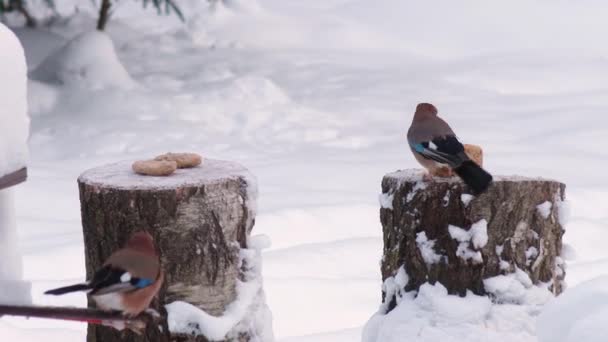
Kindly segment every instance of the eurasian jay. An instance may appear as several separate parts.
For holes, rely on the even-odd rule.
[[[102,268],[95,273],[92,280],[82,284],[78,284],[46,291],[45,294],[60,295],[77,291],[87,291],[99,308],[105,311],[119,310],[126,316],[133,317],[146,310],[154,297],[160,289],[164,276],[154,244],[152,236],[145,232],[136,232],[130,238],[125,247],[113,253],[105,262]]]
[[[418,162],[432,174],[439,168],[447,166],[457,174],[472,190],[475,195],[484,192],[488,187],[492,181],[492,176],[473,161],[466,154],[463,146],[458,140],[455,134],[447,123],[438,116],[436,107],[428,103],[419,103],[416,109],[412,123],[407,133],[407,137],[410,148]]]

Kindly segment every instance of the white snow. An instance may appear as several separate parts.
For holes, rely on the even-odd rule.
[[[29,132],[29,120],[27,116],[26,77],[26,63],[23,49],[18,39],[7,27],[0,23],[0,122],[0,177],[17,170],[25,166],[28,158],[27,140]]]
[[[434,247],[436,240],[429,240],[425,232],[418,232],[416,238],[416,242],[419,250],[425,263],[429,265],[440,262],[444,258],[435,252]]]
[[[470,194],[461,194],[461,202],[465,205],[463,206],[467,207],[472,199],[474,199],[474,196]]]
[[[386,278],[382,284],[382,291],[387,299],[395,298],[396,302],[399,303],[404,299],[407,294],[404,289],[409,281],[409,277],[403,265],[398,270],[394,276]],[[386,300],[388,301],[383,302],[380,308],[380,312],[386,313],[388,310],[388,305],[391,300]]]
[[[469,231],[453,225],[448,225],[448,231],[451,237],[459,242],[456,253],[459,257],[465,260],[472,259],[475,263],[480,263],[484,260],[479,249],[484,248],[488,241],[487,228],[487,221],[483,219],[471,225]]]
[[[445,208],[446,207],[448,206],[450,202],[450,198],[451,192],[448,190],[444,196],[442,200],[442,204]]]
[[[379,196],[379,201],[381,208],[385,208],[388,209],[393,210],[393,207],[394,193],[381,193]]]
[[[497,256],[499,257],[499,266],[500,270],[505,271],[509,270],[510,268],[510,263],[508,262],[502,258],[502,254],[504,250],[504,245],[496,245],[496,248],[495,248]]]
[[[524,305],[541,305],[550,300],[553,296],[546,286],[540,286],[534,285],[528,275],[523,271],[516,267],[514,273],[510,273],[506,275],[500,275],[485,279],[483,280],[485,290],[492,295],[493,300],[498,303],[510,303]]]
[[[26,111],[26,63],[23,49],[17,38],[7,27],[0,22],[0,177],[18,170],[26,166],[28,156],[27,141],[29,129],[29,121]],[[0,190],[0,303],[25,304],[31,303],[30,284],[22,280],[22,261],[20,247],[18,243],[17,224],[14,199],[14,188]]]
[[[539,252],[537,248],[533,246],[530,246],[526,251],[525,253],[526,257],[526,265],[530,265],[536,258],[539,254]]]
[[[567,225],[570,218],[571,213],[570,210],[570,202],[566,200],[562,201],[563,200],[557,200],[556,203],[557,210],[558,216],[558,221],[563,228],[565,229]]]
[[[487,228],[487,222],[484,218],[470,225],[471,227],[468,232],[470,233],[471,237],[471,241],[475,249],[480,249],[485,247],[488,241]]]
[[[95,89],[110,87],[125,89],[133,88],[136,84],[131,78],[116,54],[113,42],[107,34],[99,31],[91,31],[80,34],[48,57],[31,73],[31,77],[41,81],[79,87],[89,87]]]
[[[548,201],[546,201],[541,204],[537,205],[537,210],[540,215],[545,219],[548,219],[551,213],[552,203]]]
[[[579,341],[592,342],[605,341],[608,334],[608,276],[603,276],[584,282],[568,290],[564,294],[553,300],[546,306],[538,319],[538,334],[539,342],[575,342]]]
[[[258,214],[253,232],[272,237],[272,248],[264,253],[264,284],[278,342],[359,341],[363,325],[378,308],[382,283],[378,262],[382,255],[382,234],[378,219],[378,188],[387,171],[419,168],[411,173],[421,180],[423,174],[404,140],[416,103],[433,102],[462,140],[484,146],[484,167],[494,175],[520,175],[519,180],[546,178],[564,181],[571,215],[564,238],[578,256],[568,263],[566,294],[579,283],[608,273],[608,214],[608,187],[602,172],[607,166],[606,144],[608,133],[606,86],[608,45],[596,43],[606,40],[608,4],[601,1],[524,1],[492,2],[477,0],[423,2],[407,0],[366,1],[360,0],[257,0],[258,10],[245,8],[253,1],[233,0],[213,11],[204,0],[181,0],[187,22],[184,26],[174,15],[157,17],[152,9],[143,15],[139,1],[121,1],[107,29],[116,55],[136,87],[108,86],[92,88],[79,80],[76,86],[29,80],[28,103],[32,113],[30,179],[14,189],[19,244],[24,256],[23,277],[32,283],[33,301],[38,304],[84,306],[84,296],[44,297],[43,290],[84,280],[84,256],[76,178],[86,169],[119,161],[148,158],[165,151],[198,151],[207,158],[236,161],[257,176],[259,184]],[[384,333],[421,341],[437,341],[437,335],[448,341],[538,342],[535,320],[541,306],[495,304],[480,324],[447,319],[436,322],[434,312],[406,300],[401,310],[411,307],[412,326],[407,318],[381,328]],[[96,10],[91,1],[55,0],[62,17],[38,30],[18,30],[32,72],[36,66],[79,34],[93,29]],[[0,318],[0,341],[83,341],[86,328],[79,323]],[[566,209],[553,212],[559,221]],[[50,260],[62,268],[48,268]]]
[[[249,239],[251,249],[242,249],[240,255],[240,263],[248,266],[245,277],[245,281],[237,280],[236,290],[237,296],[235,300],[227,306],[224,313],[220,316],[213,316],[194,306],[185,302],[177,301],[166,305],[168,315],[167,319],[170,331],[197,336],[202,335],[213,342],[237,336],[242,332],[253,332],[252,340],[267,341],[273,341],[272,323],[272,317],[266,305],[264,292],[262,286],[261,252],[260,248],[268,244],[268,238],[263,235],[258,242],[256,236]]]
[[[447,290],[438,282],[434,285],[423,283],[417,296],[410,295],[405,297],[392,312],[386,314],[380,311],[369,320],[364,329],[362,338],[362,342],[391,342],[403,341],[406,337],[410,340],[422,342],[451,341],[507,341],[511,342],[522,341],[535,341],[535,327],[533,322],[538,306],[529,305],[492,304],[488,297],[475,295],[469,292],[465,297],[461,297],[447,294]]]
[[[13,189],[0,190],[0,290],[0,303],[13,304],[27,304],[31,303],[30,284],[21,280],[22,278],[22,263],[21,252],[17,243],[17,224],[15,214],[14,193]]]
[[[414,186],[411,191],[407,194],[406,198],[406,202],[411,202],[412,200],[418,192],[418,191],[426,189],[426,188],[428,185],[422,181],[418,181]]]

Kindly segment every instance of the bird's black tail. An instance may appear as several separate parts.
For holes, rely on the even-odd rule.
[[[46,291],[45,294],[52,295],[61,295],[72,292],[90,290],[91,288],[92,287],[88,284],[76,284],[74,285],[68,286],[54,289]]]
[[[475,195],[482,193],[486,190],[492,181],[492,176],[482,168],[474,162],[470,160],[466,160],[458,167],[454,169],[455,173],[470,187]]]

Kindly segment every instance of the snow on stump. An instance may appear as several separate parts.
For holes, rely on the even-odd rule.
[[[382,182],[381,206],[380,215],[383,228],[384,250],[381,266],[383,280],[392,279],[403,265],[407,274],[403,291],[417,290],[422,284],[439,282],[445,286],[450,294],[464,295],[469,290],[476,294],[486,294],[500,302],[509,302],[512,292],[536,285],[548,287],[556,295],[562,291],[564,276],[563,263],[560,257],[562,245],[565,185],[556,181],[519,177],[495,177],[494,182],[486,192],[476,197],[468,193],[468,188],[457,178],[436,178],[429,182],[422,180],[423,172],[418,170],[405,170],[385,175]],[[389,311],[395,306],[394,291],[383,289],[383,301],[389,304]],[[517,302],[518,295],[513,295],[512,301]]]
[[[156,177],[137,175],[132,170],[130,161],[103,166],[86,171],[78,179],[80,195],[86,259],[87,279],[91,278],[94,272],[112,252],[121,247],[133,231],[146,230],[153,235],[161,256],[162,265],[165,272],[165,282],[153,306],[166,318],[168,309],[168,322],[163,322],[162,327],[150,326],[142,337],[126,331],[121,332],[107,327],[89,326],[87,341],[206,341],[210,340],[247,341],[260,334],[256,315],[266,310],[258,267],[259,259],[249,238],[254,222],[257,187],[254,177],[243,167],[235,163],[215,160],[206,160],[200,167],[180,169],[169,177]],[[222,329],[211,331],[211,336],[187,336],[207,334],[208,330],[202,324],[223,321]],[[169,327],[175,334],[169,337]]]

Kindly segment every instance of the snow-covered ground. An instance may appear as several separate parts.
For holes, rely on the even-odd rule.
[[[571,214],[566,233],[567,282],[570,287],[608,273],[608,184],[604,175],[608,162],[608,45],[602,43],[608,33],[608,3],[598,0],[515,0],[501,3],[478,0],[450,1],[358,0],[231,0],[211,11],[203,0],[180,0],[189,21],[184,25],[173,17],[157,18],[152,12],[142,16],[139,2],[122,2],[109,26],[110,41],[102,34],[88,33],[57,53],[60,46],[94,26],[90,1],[59,1],[62,14],[71,13],[75,2],[81,3],[80,13],[38,31],[15,29],[25,48],[30,73],[28,105],[32,117],[28,182],[16,188],[17,219],[24,260],[24,278],[32,281],[32,294],[35,304],[85,305],[84,295],[46,297],[42,290],[84,279],[84,258],[76,177],[85,169],[113,161],[146,157],[169,151],[195,151],[211,158],[234,160],[247,166],[258,176],[260,195],[255,234],[268,234],[273,244],[264,256],[264,286],[274,318],[275,335],[280,342],[361,341],[362,327],[381,305],[379,262],[382,246],[378,197],[382,175],[397,169],[418,167],[405,144],[405,133],[417,102],[432,102],[463,140],[483,146],[485,167],[494,174],[541,176],[566,182]],[[449,340],[537,342],[536,319],[541,307],[491,306],[482,299],[446,296],[440,287],[430,287],[400,309],[405,320],[396,340],[432,341],[449,336]],[[84,341],[85,327],[77,323],[0,318],[0,341]],[[72,56],[75,44],[93,49],[84,55]],[[445,308],[468,306],[469,310],[451,311]],[[596,323],[603,316],[589,315]]]

